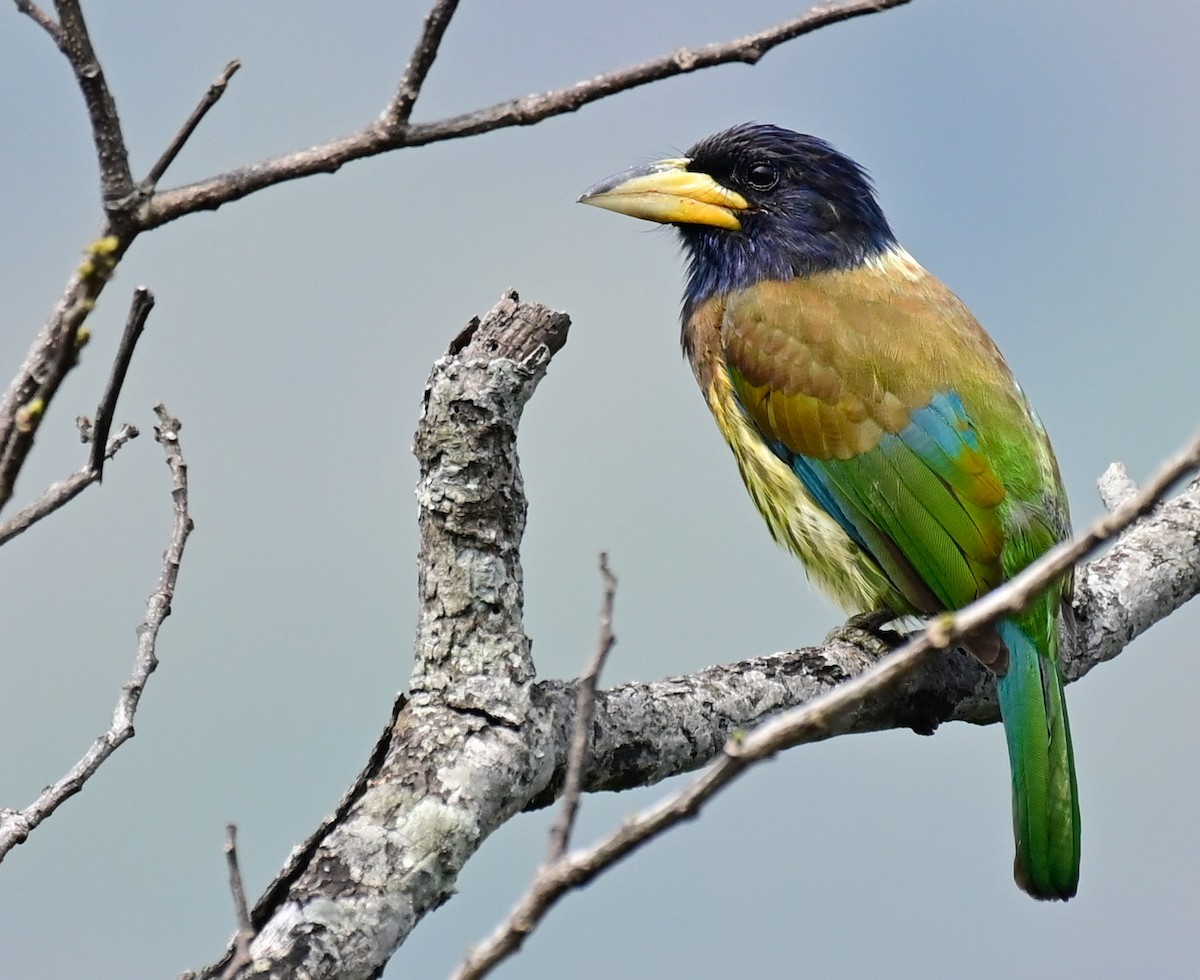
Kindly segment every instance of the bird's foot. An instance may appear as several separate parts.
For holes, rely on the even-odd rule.
[[[877,659],[883,657],[897,648],[907,639],[905,635],[893,629],[883,628],[898,619],[895,613],[885,609],[878,609],[853,615],[843,624],[830,631],[825,640],[826,643],[845,642],[861,649]]]

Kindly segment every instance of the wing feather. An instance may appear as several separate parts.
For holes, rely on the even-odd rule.
[[[994,417],[1020,416],[1024,399],[995,348],[964,307],[930,277],[897,280],[868,269],[755,286],[727,302],[721,327],[722,357],[737,400],[777,456],[791,468],[817,503],[865,550],[916,612],[963,605],[1003,580],[1005,536],[1002,519],[1007,494],[969,405],[983,404]],[[839,318],[832,330],[823,320],[833,312]],[[1017,437],[1029,437],[1028,424]]]

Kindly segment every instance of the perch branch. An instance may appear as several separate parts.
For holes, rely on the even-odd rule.
[[[315,977],[375,974],[425,914],[452,895],[457,875],[484,838],[519,810],[548,805],[563,791],[577,717],[578,685],[556,680],[529,683],[524,635],[514,597],[521,578],[519,555],[509,535],[513,516],[525,514],[520,475],[508,461],[527,388],[511,386],[524,376],[517,364],[535,364],[540,372],[562,341],[554,339],[553,314],[509,297],[457,338],[430,378],[416,449],[421,466],[418,499],[422,512],[421,612],[412,699],[397,702],[388,735],[335,814],[293,856],[254,908],[253,977],[286,977],[303,965]],[[585,791],[650,784],[713,760],[734,730],[751,728],[783,710],[813,699],[874,665],[874,655],[841,638],[834,643],[713,668],[690,675],[597,692],[588,764],[582,776]],[[1076,570],[1082,644],[1062,653],[1068,679],[1119,652],[1135,636],[1200,590],[1200,486],[1195,484],[1123,533],[1107,554]],[[929,657],[894,690],[860,701],[789,737],[803,741],[846,732],[908,727],[926,731],[951,718],[987,723],[997,718],[993,681],[966,656],[948,650]],[[201,976],[219,977],[218,963]]]
[[[750,728],[782,710],[810,701],[870,667],[875,660],[870,652],[843,640],[711,667],[685,676],[670,677],[650,683],[628,684],[598,693],[590,766],[585,775],[585,791],[612,791],[650,784],[706,764],[736,731]],[[1079,628],[1075,644],[1064,644],[1060,652],[1065,679],[1073,682],[1122,652],[1136,638],[1200,592],[1200,481],[1196,481],[1125,531],[1106,553],[1076,568],[1075,609]],[[950,719],[988,725],[1000,718],[992,676],[970,657],[955,650],[933,657],[915,670],[901,690],[860,702],[858,709],[821,737],[904,728],[927,734]],[[574,688],[562,680],[541,681],[538,693],[553,703],[557,773],[565,772]],[[530,802],[531,807],[546,806],[554,800],[550,794]]]
[[[619,830],[597,844],[544,865],[507,919],[483,942],[471,950],[453,976],[453,980],[478,980],[519,949],[522,942],[565,894],[587,884],[628,855],[683,820],[696,816],[707,801],[753,765],[801,742],[827,737],[854,715],[862,702],[894,691],[924,659],[1008,615],[1019,613],[1047,586],[1067,570],[1154,507],[1177,480],[1200,467],[1200,439],[1200,434],[1161,467],[1145,487],[1113,511],[1094,522],[1085,533],[1052,549],[1011,580],[960,611],[937,616],[924,631],[875,666],[812,701],[785,712],[742,737],[729,739],[719,760],[688,786],[656,805],[625,819]]]

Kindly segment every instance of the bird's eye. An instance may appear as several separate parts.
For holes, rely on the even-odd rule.
[[[746,182],[752,189],[765,192],[775,187],[779,180],[779,174],[776,168],[768,163],[758,163],[751,166],[746,173]]]

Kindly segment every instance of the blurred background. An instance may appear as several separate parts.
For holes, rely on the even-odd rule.
[[[604,683],[653,678],[819,641],[841,618],[766,535],[677,350],[681,262],[672,234],[573,204],[585,186],[627,165],[673,154],[720,127],[756,118],[821,135],[869,168],[900,241],[965,300],[1001,346],[1053,435],[1079,527],[1102,510],[1093,483],[1114,458],[1140,479],[1197,427],[1196,222],[1200,214],[1199,9],[1190,3],[916,3],[830,28],[773,51],[757,67],[727,66],[645,87],[538,125],[382,156],[182,220],[138,240],[89,323],[95,337],[55,404],[18,487],[21,505],[83,463],[72,419],[94,411],[134,286],[147,284],[158,297],[117,412],[145,433],[108,466],[104,484],[4,549],[0,562],[0,806],[23,807],[71,765],[109,721],[169,533],[168,473],[150,433],[157,399],[182,419],[196,525],[133,741],[0,867],[0,972],[10,977],[169,977],[219,956],[234,926],[221,847],[225,821],[237,821],[247,890],[255,896],[358,772],[409,672],[415,613],[415,464],[408,450],[428,369],[463,325],[510,287],[572,314],[572,336],[527,411],[519,439],[530,507],[525,556],[528,624],[541,677],[575,675],[593,648],[601,592],[595,555],[606,548],[619,578],[615,648]],[[1012,885],[1008,774],[1000,729],[950,725],[928,740],[905,732],[843,739],[794,751],[746,778],[703,814],[556,909],[501,977],[1189,976],[1200,948],[1198,925],[1197,607],[1183,609],[1069,691],[1084,816],[1084,864],[1079,896],[1067,906],[1036,905]],[[372,119],[391,97],[421,23],[423,4],[125,0],[84,4],[140,177],[229,58],[245,66],[164,181],[172,186],[346,133]],[[0,378],[6,385],[100,222],[95,162],[84,108],[65,59],[13,5],[0,12]],[[578,3],[463,4],[413,118],[423,121],[565,84],[673,50],[751,32],[798,13],[796,3],[618,0]],[[387,977],[439,978],[508,911],[543,854],[550,813],[520,816],[488,841],[460,878],[460,895],[425,920],[388,969]],[[586,798],[577,840],[587,842],[672,787]]]

